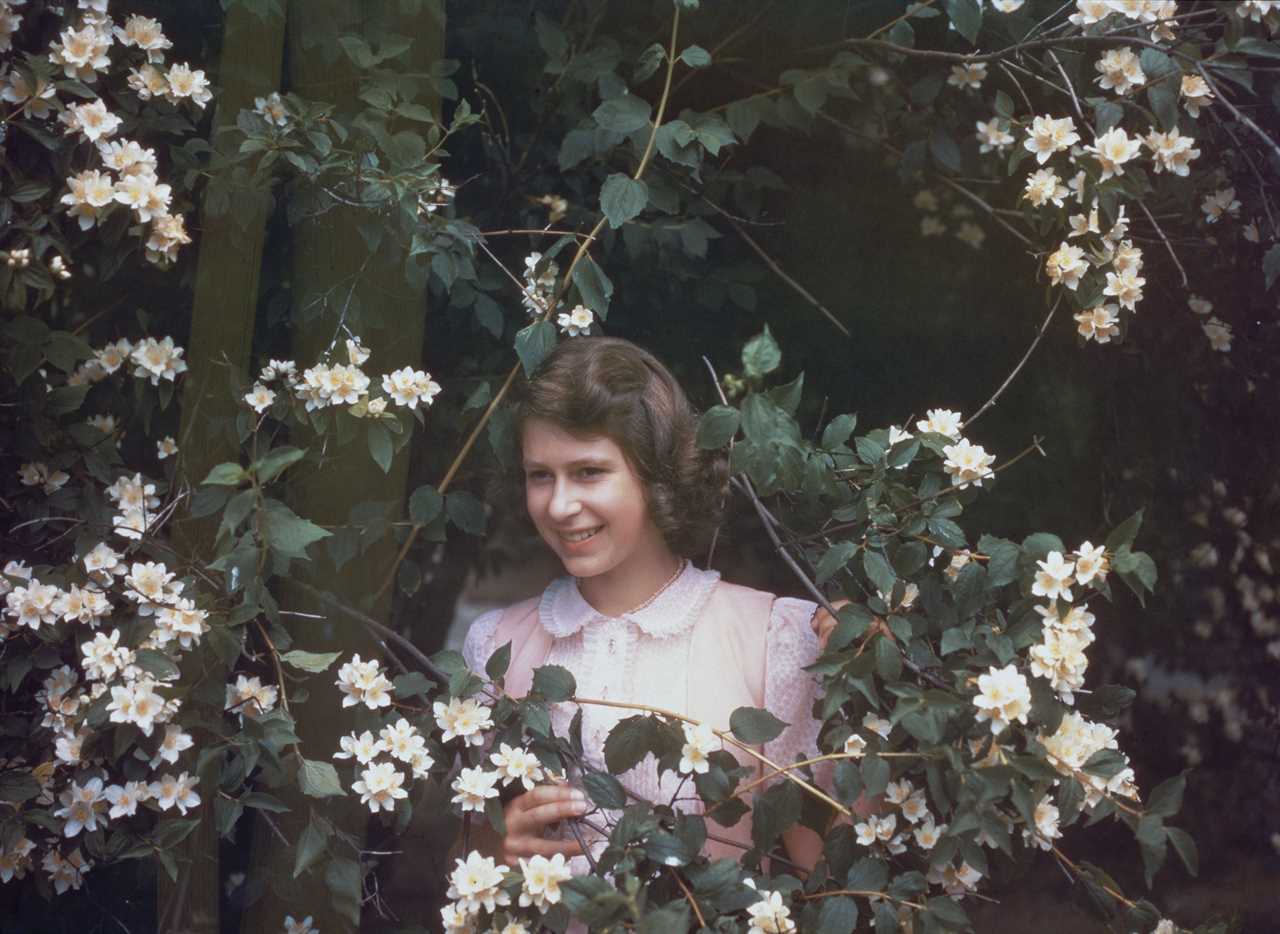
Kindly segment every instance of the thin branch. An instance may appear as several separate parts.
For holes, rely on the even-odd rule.
[[[846,337],[851,337],[851,333],[846,326],[837,319],[833,313],[802,285],[783,270],[780,266],[746,230],[736,218],[704,195],[702,200],[730,223],[742,238],[770,268],[778,276],[817,309]]]
[[[1179,272],[1181,277],[1181,284],[1185,289],[1188,285],[1188,278],[1185,270],[1161,226],[1147,207],[1144,201],[1139,199],[1138,203],[1144,213],[1155,228]]]
[[[1250,129],[1280,158],[1280,144],[1269,134],[1261,128],[1250,118],[1246,115],[1222,93],[1221,87],[1213,80],[1208,71],[1201,62],[1195,62],[1195,67],[1214,92],[1216,96],[1231,112],[1237,119]]]
[[[706,920],[702,913],[694,896],[682,879],[677,869],[671,866],[671,873],[692,909],[699,923],[700,929],[705,929],[707,926]]]
[[[966,429],[983,414],[992,407],[1025,365],[1043,337],[1060,304],[1065,293],[1060,291],[1033,340],[1021,359],[1009,375],[991,397],[979,408],[977,412],[961,425],[961,429]]]

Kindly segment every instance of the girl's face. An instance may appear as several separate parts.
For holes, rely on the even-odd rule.
[[[582,579],[596,578],[601,585],[611,578],[623,581],[648,574],[656,562],[669,567],[671,553],[650,516],[644,485],[614,440],[602,435],[579,437],[544,419],[532,418],[524,425],[522,446],[527,510],[540,535],[560,558],[569,574]]]

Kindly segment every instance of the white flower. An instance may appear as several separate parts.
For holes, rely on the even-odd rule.
[[[254,105],[255,112],[262,116],[267,122],[280,127],[286,126],[290,119],[287,107],[279,92],[272,92],[264,98],[262,97],[255,98]]]
[[[1195,138],[1184,136],[1175,128],[1166,133],[1161,133],[1153,129],[1143,139],[1144,144],[1152,151],[1153,167],[1156,175],[1166,170],[1178,176],[1185,177],[1189,175],[1191,161],[1199,157],[1201,151],[1195,147]]]
[[[962,420],[960,413],[952,410],[944,409],[929,409],[926,414],[927,418],[917,421],[916,425],[917,431],[936,433],[956,440],[960,440],[960,435]]]
[[[193,70],[185,63],[172,64],[165,76],[168,86],[167,96],[171,102],[176,103],[181,99],[190,99],[203,109],[213,97],[203,70]]]
[[[358,337],[348,338],[345,342],[349,363],[354,366],[361,366],[368,360],[371,354],[368,348],[364,346]]]
[[[901,804],[901,813],[908,822],[915,824],[925,819],[932,823],[932,817],[928,810],[924,791],[920,790],[914,793]]]
[[[568,313],[561,313],[556,320],[563,333],[571,337],[575,337],[587,333],[590,329],[594,320],[593,312],[582,305],[577,305]]]
[[[1056,119],[1049,115],[1035,117],[1024,144],[1024,148],[1035,155],[1038,163],[1042,165],[1056,152],[1067,150],[1081,138],[1075,131],[1074,123],[1071,117],[1067,117]]]
[[[1104,295],[1115,297],[1119,305],[1130,310],[1135,310],[1136,303],[1142,299],[1143,295],[1142,287],[1146,280],[1138,275],[1138,269],[1130,267],[1120,272],[1106,272],[1106,285],[1103,290]]]
[[[382,387],[397,404],[410,408],[416,408],[418,403],[422,402],[424,406],[430,405],[441,390],[441,386],[432,380],[430,374],[410,367],[405,367],[382,376]]]
[[[1202,208],[1207,223],[1215,223],[1226,214],[1237,216],[1240,206],[1240,202],[1236,197],[1235,189],[1229,187],[1215,192],[1205,197],[1202,203]]]
[[[982,480],[994,475],[990,465],[994,462],[994,455],[987,454],[982,446],[974,445],[966,439],[961,438],[956,444],[944,446],[943,451],[945,458],[943,466],[945,471],[952,479],[953,486],[963,489],[970,485],[982,486]]]
[[[845,741],[842,752],[854,758],[861,758],[864,754],[867,745],[866,741],[861,735],[854,733],[849,736]]]
[[[979,89],[987,76],[987,65],[983,63],[976,63],[972,64],[951,65],[951,73],[946,80],[948,84],[962,89],[967,88],[973,90]]]
[[[79,133],[87,140],[94,143],[108,139],[115,134],[122,122],[121,118],[108,111],[104,102],[100,99],[88,103],[80,104],[70,103],[59,119],[65,126],[65,134]]]
[[[161,378],[174,381],[177,375],[187,370],[187,364],[182,358],[185,349],[175,346],[173,338],[166,336],[161,342],[153,338],[145,338],[136,345],[131,354],[131,360],[136,366],[134,375],[138,377],[149,377],[152,385],[157,385]]]
[[[380,741],[388,752],[396,759],[408,763],[425,761],[425,768],[430,768],[432,762],[430,756],[426,754],[425,739],[403,716],[393,725],[384,726],[379,735]]]
[[[1209,341],[1211,348],[1215,351],[1225,353],[1230,352],[1233,335],[1231,327],[1228,323],[1222,321],[1213,315],[1208,321],[1202,323],[1202,329]]]
[[[107,803],[103,796],[103,780],[95,777],[90,779],[83,785],[72,782],[68,788],[61,793],[59,800],[64,806],[54,811],[52,816],[64,818],[63,835],[68,838],[76,836],[83,830],[90,832],[98,829],[98,815],[107,810]]]
[[[131,15],[126,21],[124,28],[115,27],[114,34],[121,44],[128,47],[136,47],[148,52],[148,60],[153,63],[163,62],[163,52],[172,48],[172,42],[164,35],[161,24],[155,19],[139,15]]]
[[[338,674],[337,685],[345,695],[342,706],[347,707],[362,703],[370,710],[374,710],[391,705],[390,691],[394,688],[392,684],[381,672],[378,660],[372,659],[363,662],[359,655],[354,654],[351,661],[340,667]]]
[[[256,412],[261,414],[272,405],[276,397],[275,391],[259,383],[253,386],[252,390],[243,397],[245,402]]]
[[[879,816],[875,815],[869,816],[865,822],[857,823],[854,828],[857,835],[857,841],[860,845],[869,846],[874,844],[878,841],[887,842],[892,839],[896,829],[897,819],[896,815]]]
[[[483,744],[483,731],[493,726],[489,709],[472,698],[453,698],[446,704],[437,700],[433,705],[433,711],[438,724],[443,732],[441,741],[446,743],[456,737],[463,738],[465,744],[478,746]]]
[[[162,811],[176,806],[180,814],[185,815],[188,809],[198,806],[201,802],[201,797],[193,790],[199,779],[184,771],[177,779],[171,774],[164,774],[158,781],[151,783],[149,788],[150,794]]]
[[[1102,545],[1094,546],[1088,541],[1084,541],[1076,551],[1076,563],[1075,576],[1078,583],[1085,586],[1096,577],[1101,581],[1105,579],[1109,569],[1109,563],[1105,555],[1105,549]]]
[[[361,795],[361,803],[367,804],[372,812],[377,813],[381,808],[391,812],[395,807],[395,800],[407,798],[408,792],[402,787],[404,776],[391,762],[379,762],[368,767],[362,773],[361,779],[353,783],[352,790]]]
[[[190,734],[186,733],[179,725],[170,723],[166,725],[164,734],[156,755],[150,762],[151,768],[156,768],[161,761],[176,764],[182,751],[194,747],[194,741]]]
[[[46,852],[42,862],[42,867],[48,874],[57,894],[65,893],[68,889],[78,890],[83,882],[83,875],[93,867],[93,863],[83,857],[78,848],[74,849],[64,858],[58,849],[52,848]]]
[[[955,235],[958,240],[976,249],[980,249],[986,237],[985,231],[978,225],[966,220],[962,221]]]
[[[1037,562],[1038,568],[1032,586],[1032,595],[1043,596],[1051,600],[1063,599],[1069,601],[1073,600],[1070,588],[1075,568],[1074,562],[1067,562],[1060,551],[1050,551],[1046,560]]]
[[[885,740],[889,739],[890,733],[892,729],[892,723],[888,720],[878,717],[873,713],[869,712],[863,716],[862,726],[870,731],[875,733]]]
[[[81,230],[88,230],[96,223],[104,208],[114,203],[115,199],[114,181],[110,175],[95,169],[83,171],[66,179],[69,191],[61,197],[60,203],[68,206],[68,214],[77,219]]]
[[[1022,198],[1030,201],[1033,206],[1039,207],[1050,201],[1057,207],[1063,207],[1063,199],[1069,196],[1069,190],[1061,184],[1061,180],[1053,170],[1048,168],[1042,168],[1029,175],[1026,181]]]
[[[1075,291],[1084,273],[1089,268],[1083,249],[1069,244],[1063,241],[1058,249],[1047,258],[1045,268],[1051,282],[1056,285],[1062,285],[1071,290]]]
[[[480,767],[462,768],[450,787],[455,793],[452,799],[453,803],[459,804],[462,811],[484,811],[486,799],[498,797],[500,791],[497,784],[502,774],[496,771],[487,771]]]
[[[1025,0],[992,0],[992,5],[997,12],[1010,13],[1015,12],[1023,6]]]
[[[1124,130],[1117,126],[1098,136],[1094,143],[1084,147],[1084,151],[1092,154],[1098,159],[1102,172],[1098,181],[1104,181],[1112,177],[1124,174],[1123,164],[1138,156],[1142,146],[1142,139],[1138,137],[1129,138]]]
[[[796,926],[790,916],[790,908],[785,904],[781,892],[761,890],[759,900],[748,907],[749,923],[748,934],[789,934],[796,931]]]
[[[144,782],[130,781],[122,785],[111,785],[104,789],[104,798],[110,803],[110,810],[108,816],[112,819],[135,816],[139,803],[150,799],[151,793],[149,786]]]
[[[78,29],[66,28],[50,46],[49,62],[63,66],[64,77],[75,78],[87,83],[96,81],[97,73],[111,66],[108,50],[115,41],[109,29],[100,28],[96,23],[86,18]]]
[[[41,625],[54,623],[58,617],[56,606],[60,593],[59,589],[52,585],[44,585],[33,578],[28,585],[16,587],[5,596],[7,613],[15,618],[19,626],[25,626],[37,631]]]
[[[532,906],[543,912],[561,899],[560,883],[573,877],[563,854],[557,853],[549,858],[537,854],[527,859],[519,858],[520,870],[523,876],[522,890],[517,903],[522,907]]]
[[[22,105],[22,112],[24,116],[37,119],[47,118],[51,112],[48,101],[56,96],[56,87],[51,81],[37,76],[34,85],[30,84],[26,76],[18,69],[13,69],[5,77],[6,84],[0,88],[0,98],[11,103]],[[5,33],[5,24],[16,22],[16,17],[8,17],[0,11],[0,51],[6,50],[7,40]]]
[[[292,915],[287,915],[284,922],[283,934],[319,934],[319,929],[313,926],[313,916],[306,916],[300,920],[295,920]]]
[[[1215,96],[1201,75],[1184,74],[1181,79],[1180,90],[1185,110],[1193,118],[1198,118],[1201,107],[1206,106]]]
[[[506,865],[496,864],[495,858],[482,856],[478,851],[471,851],[465,860],[455,859],[456,866],[449,878],[450,883],[447,893],[448,898],[457,900],[459,909],[466,914],[472,914],[481,910],[492,912],[498,907],[510,904],[510,895],[501,888],[504,876],[510,871]]]
[[[1007,131],[1007,126],[1002,126],[1001,118],[993,116],[990,120],[984,122],[980,121],[976,122],[977,135],[980,145],[980,153],[986,153],[995,150],[1000,153],[1007,147],[1014,143],[1014,137]]]
[[[111,699],[106,709],[109,713],[110,723],[134,723],[146,737],[151,735],[157,717],[163,717],[166,712],[165,698],[155,693],[156,682],[149,679],[141,679],[123,687],[115,686],[110,687]]]
[[[258,677],[239,675],[234,685],[228,684],[226,688],[226,697],[224,709],[254,717],[258,717],[274,708],[277,701],[277,688],[269,685],[264,686]]]
[[[1031,696],[1027,680],[1011,663],[1000,670],[991,665],[987,674],[980,675],[978,679],[979,694],[972,701],[977,709],[976,719],[980,722],[990,721],[992,734],[1000,734],[1013,720],[1026,724],[1031,705]]]
[[[161,460],[177,454],[179,449],[175,439],[171,436],[167,436],[157,442],[157,458]]]
[[[932,867],[926,878],[930,884],[942,886],[946,894],[956,899],[962,898],[966,893],[973,891],[983,874],[965,862],[957,869],[953,864],[949,863],[942,867]]]
[[[911,795],[914,789],[913,785],[909,779],[904,778],[897,781],[889,782],[885,791],[885,799],[890,803],[900,805],[907,801]]]
[[[150,235],[146,243],[146,254],[148,261],[162,265],[175,261],[179,247],[190,243],[191,239],[186,231],[184,217],[180,214],[157,217],[153,223]],[[186,368],[184,363],[182,369]]]
[[[693,724],[685,723],[682,726],[685,739],[678,768],[681,773],[706,773],[709,769],[709,754],[719,747],[719,740],[708,723]]]
[[[936,826],[931,819],[914,828],[913,834],[917,843],[922,849],[931,850],[937,843],[947,828],[947,825]]]
[[[531,790],[537,781],[543,779],[543,771],[536,756],[526,750],[501,743],[498,752],[491,753],[489,761],[497,767],[504,786],[516,781],[520,782],[526,790]]]
[[[1119,334],[1118,304],[1099,304],[1093,308],[1081,311],[1073,316],[1078,325],[1077,332],[1087,340],[1093,340],[1101,344],[1109,343],[1112,337]]]
[[[367,730],[358,736],[354,733],[341,737],[340,742],[341,751],[333,754],[333,758],[338,759],[355,758],[357,762],[363,765],[371,762],[381,752],[386,751],[386,745],[380,740],[376,740],[371,732]]]
[[[1101,75],[1096,81],[1103,90],[1114,90],[1116,94],[1122,95],[1145,84],[1146,76],[1141,67],[1138,55],[1131,48],[1114,48],[1106,50],[1094,67]]]

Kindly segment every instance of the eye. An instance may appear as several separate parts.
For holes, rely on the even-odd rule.
[[[525,471],[525,477],[526,483],[531,483],[540,482],[549,477],[549,473],[541,469],[531,469]]]
[[[578,472],[580,477],[587,479],[594,479],[609,472],[605,468],[597,466],[582,466]]]

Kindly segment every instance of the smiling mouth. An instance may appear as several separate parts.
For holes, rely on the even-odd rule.
[[[587,540],[595,536],[604,526],[578,532],[566,533],[560,533],[561,539],[569,543],[579,543]]]

